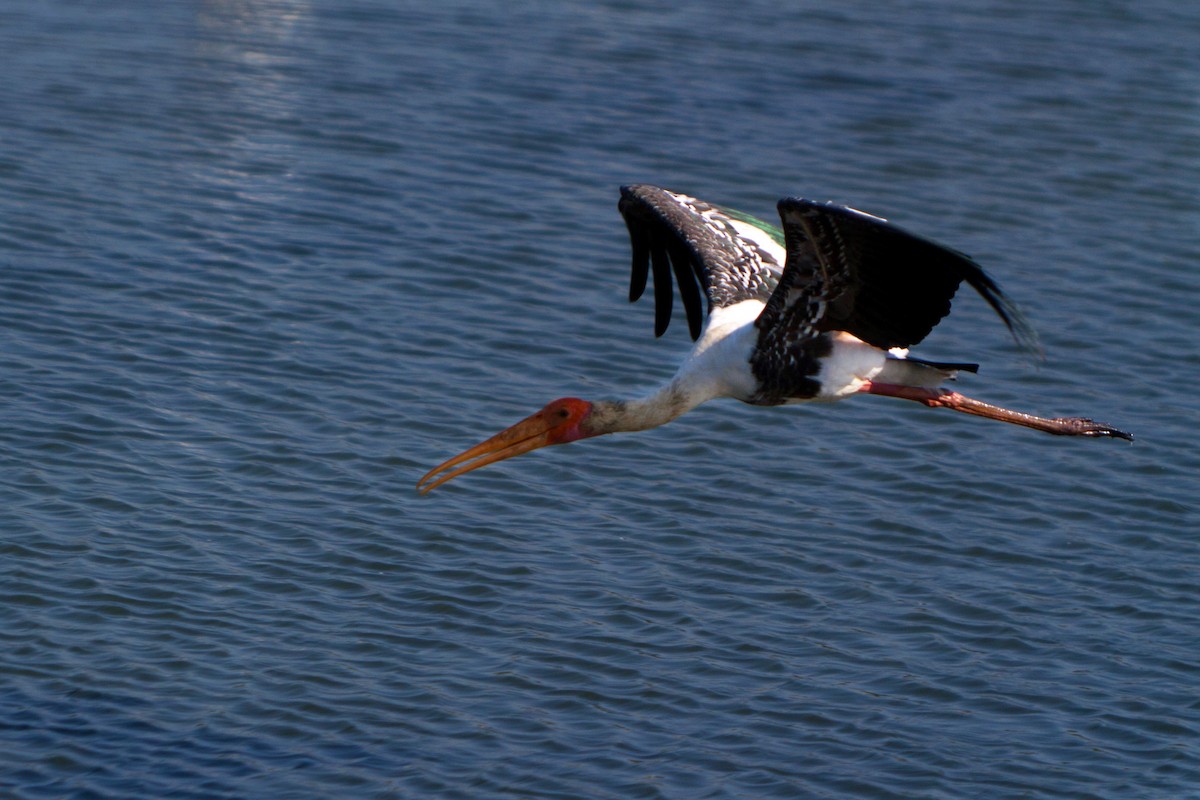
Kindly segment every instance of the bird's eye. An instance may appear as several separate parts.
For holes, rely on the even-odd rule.
[[[569,415],[569,411],[565,408],[560,408],[557,413],[557,414],[560,419],[566,419]]]

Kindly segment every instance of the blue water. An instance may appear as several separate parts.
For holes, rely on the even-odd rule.
[[[1200,6],[1171,2],[805,4],[785,14],[778,3],[477,3],[227,1],[190,3],[8,3],[0,9],[0,776],[3,798],[1200,798],[1200,611],[1195,377],[1200,235]],[[412,487],[423,471],[559,396],[626,397],[668,378],[690,343],[681,324],[654,340],[651,304],[626,305],[628,240],[615,206],[619,183],[657,183],[769,218],[780,195],[850,203],[972,254],[998,278],[1040,331],[1047,360],[1031,364],[980,300],[964,295],[920,354],[984,364],[957,387],[975,397],[1039,414],[1092,416],[1135,432],[1137,442],[1070,440],[873,396],[824,407],[761,409],[718,401],[658,430],[551,449],[468,475],[423,498]]]

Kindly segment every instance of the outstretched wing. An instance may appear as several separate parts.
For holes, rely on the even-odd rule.
[[[692,339],[698,339],[704,319],[700,291],[708,298],[708,311],[749,299],[768,300],[782,273],[785,256],[783,232],[774,226],[744,214],[649,185],[622,186],[618,207],[629,230],[633,254],[630,293],[630,302],[640,299],[653,268],[655,301],[655,336],[662,336],[669,324],[673,307],[672,271],[682,297]]]
[[[757,324],[760,331],[760,348],[769,338],[774,348],[809,339],[824,331],[845,331],[881,349],[912,346],[923,340],[950,311],[951,300],[964,280],[986,300],[1006,324],[1018,344],[1036,351],[1036,336],[1014,304],[1001,291],[995,282],[968,256],[912,234],[879,218],[845,207],[786,197],[778,203],[786,242],[786,267]]]

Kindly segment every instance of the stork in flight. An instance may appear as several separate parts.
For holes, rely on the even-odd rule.
[[[652,272],[654,279],[656,337],[665,333],[672,314],[674,276],[695,344],[671,381],[641,399],[591,402],[575,398],[558,398],[530,417],[432,469],[416,485],[422,494],[466,472],[542,447],[610,433],[649,429],[666,423],[709,400],[723,396],[765,406],[815,401],[835,401],[858,394],[885,395],[1029,427],[1052,434],[1133,439],[1127,432],[1081,417],[1044,418],[983,403],[940,386],[961,371],[976,372],[977,364],[931,362],[907,356],[907,348],[922,341],[949,312],[952,298],[964,279],[995,310],[1020,345],[1036,349],[1036,336],[994,281],[970,258],[859,210],[788,197],[778,203],[782,229],[739,212],[651,185],[623,186],[618,207],[629,229],[633,254],[630,301],[639,299]],[[701,291],[707,299],[707,325],[704,321]]]

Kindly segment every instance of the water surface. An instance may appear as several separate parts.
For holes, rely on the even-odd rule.
[[[1187,4],[850,3],[781,13],[777,5],[599,3],[588,6],[266,2],[182,4],[16,3],[0,12],[6,81],[0,92],[0,531],[0,793],[16,798],[234,797],[655,798],[1174,798],[1200,796],[1196,406],[1194,393],[1200,167],[1199,13]],[[715,402],[660,430],[549,450],[479,472],[420,499],[412,485],[427,468],[559,396],[623,397],[667,379],[689,345],[683,324],[654,340],[651,306],[625,304],[628,251],[615,187],[654,182],[769,218],[780,195],[848,202],[973,254],[1000,280],[1040,330],[1048,359],[1030,364],[978,298],[964,296],[921,353],[985,365],[958,388],[982,399],[1043,414],[1087,414],[1135,431],[1137,443],[1068,440],[880,398],[781,410]]]

